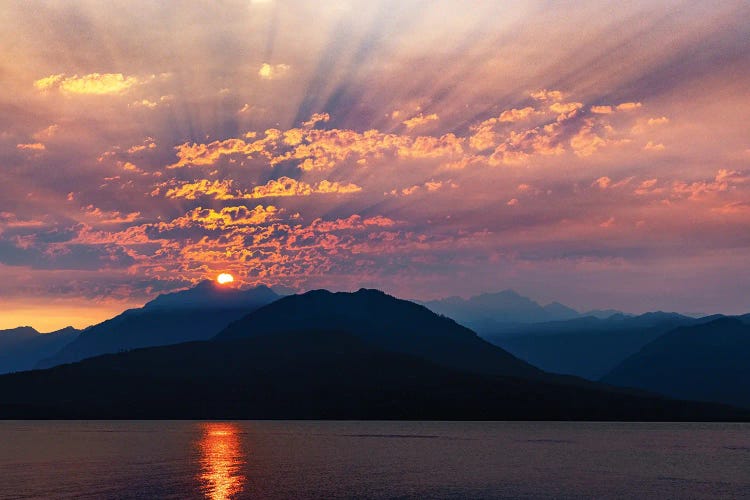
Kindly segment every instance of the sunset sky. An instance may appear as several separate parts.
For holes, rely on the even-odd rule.
[[[543,302],[557,300],[580,310],[611,307],[633,312],[652,310],[740,313],[750,311],[750,6],[746,1],[515,2],[367,1],[240,1],[152,2],[131,1],[3,2],[0,17],[0,329],[27,324],[46,330],[68,325],[85,326],[154,297],[229,271],[239,286],[265,284],[289,290],[379,288],[401,297],[425,299],[511,289]]]

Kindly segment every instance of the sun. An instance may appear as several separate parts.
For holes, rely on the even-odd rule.
[[[217,279],[216,279],[219,284],[225,284],[230,283],[234,281],[234,279],[232,275],[228,273],[222,273],[217,276]]]

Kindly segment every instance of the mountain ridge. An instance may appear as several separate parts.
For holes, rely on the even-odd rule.
[[[190,289],[162,295],[146,303],[143,307],[131,309],[82,331],[78,338],[50,357],[41,360],[36,364],[36,368],[49,368],[60,364],[73,362],[97,355],[144,347],[174,344],[183,342],[208,339],[232,321],[278,298],[272,290],[264,286],[243,290],[232,287],[223,287],[208,280]]]
[[[636,353],[624,360],[601,378],[602,382],[613,385],[638,388],[669,396],[696,400],[718,402],[750,408],[750,326],[743,317],[721,317],[712,321],[676,328],[645,345]]]
[[[482,369],[489,373],[540,377],[540,371],[479,337],[475,332],[459,324],[453,319],[436,314],[424,306],[389,295],[381,291],[362,288],[356,292],[330,292],[326,290],[315,290],[282,298],[228,325],[226,329],[216,335],[215,340],[223,340],[249,337],[266,333],[302,330],[306,328],[319,329],[329,329],[354,333],[384,349],[420,356],[451,367],[473,370]]]

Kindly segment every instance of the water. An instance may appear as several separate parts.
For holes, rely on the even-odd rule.
[[[226,422],[154,421],[0,422],[0,498],[205,498],[212,499],[241,498],[659,498],[750,498],[750,424],[660,424],[460,422],[284,422],[258,421]]]

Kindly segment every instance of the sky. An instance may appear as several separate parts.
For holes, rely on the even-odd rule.
[[[362,1],[11,1],[0,10],[0,329],[29,324],[41,330],[92,324],[156,296],[229,272],[241,288],[264,283],[285,290],[378,288],[401,297],[427,299],[512,289],[543,303],[556,300],[578,309],[744,313],[750,309],[750,5],[745,1],[552,2]]]

